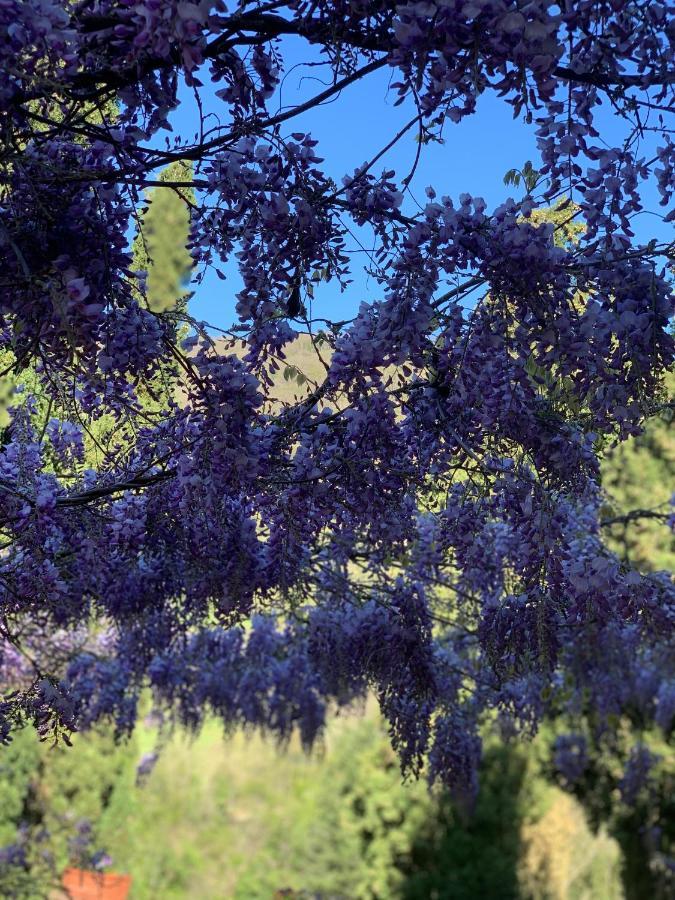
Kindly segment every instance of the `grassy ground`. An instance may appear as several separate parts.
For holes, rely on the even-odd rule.
[[[133,900],[154,900],[158,898],[216,898],[272,896],[270,878],[277,881],[276,888],[288,887],[284,872],[295,834],[306,827],[297,816],[310,820],[317,815],[315,793],[321,761],[320,755],[309,758],[293,743],[282,756],[270,743],[239,733],[224,741],[221,728],[210,722],[196,740],[182,733],[171,741],[144,787],[137,788],[132,773],[115,791],[100,827],[101,842],[111,852],[116,868],[131,873],[134,879]],[[271,876],[258,879],[265,884],[247,894],[246,882],[255,881],[256,870]]]

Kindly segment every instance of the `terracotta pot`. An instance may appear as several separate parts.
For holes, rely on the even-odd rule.
[[[71,900],[127,900],[131,884],[131,876],[112,873],[99,873],[73,868],[65,869],[62,879],[63,888],[67,891]]]

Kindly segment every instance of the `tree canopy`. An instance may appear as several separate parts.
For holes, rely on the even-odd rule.
[[[404,771],[441,779],[468,802],[474,794],[484,726],[530,734],[547,714],[586,715],[600,738],[620,714],[670,731],[675,713],[675,588],[668,572],[643,572],[609,548],[598,457],[608,445],[641,433],[645,420],[668,407],[663,378],[673,361],[671,243],[635,237],[634,221],[672,221],[675,159],[672,129],[675,22],[667,4],[587,0],[439,0],[411,3],[305,0],[292,2],[7,0],[0,5],[0,346],[9,358],[4,375],[33,371],[39,397],[14,395],[0,453],[2,508],[0,568],[0,742],[31,721],[45,738],[111,719],[120,735],[133,729],[141,692],[150,687],[156,706],[194,728],[212,711],[228,726],[260,727],[286,739],[295,728],[311,747],[331,709],[375,692]],[[416,133],[419,153],[449,132],[455,141],[487,92],[496,94],[536,130],[540,158],[509,178],[519,193],[491,211],[479,196],[446,197],[439,183],[415,206],[405,193],[412,175],[379,168],[390,144]],[[224,263],[239,268],[238,325],[222,342],[172,298],[181,278],[154,290],[130,239],[150,189],[155,208],[169,195],[183,204],[195,277]],[[324,149],[295,122],[309,109],[340,96],[378,70],[389,70],[392,90],[411,117],[399,134],[383,137],[382,150],[337,184],[322,167]],[[352,290],[354,235],[367,235],[367,270],[382,294],[347,321],[329,321],[312,297],[322,281]],[[273,382],[299,329],[310,333],[322,375],[301,383],[294,401],[275,399]],[[279,95],[290,45],[326,76],[311,99],[282,107]],[[157,140],[178,104],[181,85],[195,96],[202,122],[195,139]],[[650,772],[650,753],[638,744],[625,775],[626,795]],[[180,372],[181,388],[159,405],[146,402],[165,372]],[[572,777],[584,764],[574,738],[560,744],[560,763]],[[667,526],[667,508],[622,512],[629,522],[648,517]],[[215,113],[200,102],[208,78],[221,105]],[[104,445],[96,436],[100,421],[115,423]],[[611,130],[602,126],[602,105],[616,113]]]

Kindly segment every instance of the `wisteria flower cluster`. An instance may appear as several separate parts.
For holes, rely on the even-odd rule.
[[[635,434],[664,400],[662,378],[673,362],[671,243],[636,241],[634,223],[653,184],[663,221],[672,221],[675,18],[666,4],[595,0],[436,0],[396,3],[348,1],[0,0],[0,348],[8,361],[3,377],[33,372],[34,398],[16,393],[0,449],[0,743],[29,722],[46,738],[110,720],[120,736],[134,728],[142,692],[150,687],[158,710],[196,729],[208,714],[287,739],[296,728],[309,748],[334,708],[376,694],[405,772],[426,772],[468,799],[475,791],[484,727],[530,735],[548,715],[588,716],[600,738],[619,715],[672,732],[675,704],[675,589],[670,573],[641,574],[604,545],[599,455],[606,443]],[[390,70],[396,101],[410,108],[420,150],[471,115],[490,91],[536,128],[540,155],[525,197],[491,208],[478,196],[446,197],[438,184],[417,207],[407,202],[408,176],[379,166],[381,153],[335,182],[323,169],[323,149],[294,119],[380,69]],[[196,269],[237,267],[241,278],[234,338],[223,343],[177,308],[157,312],[146,302],[144,274],[134,271],[128,236],[149,187],[176,191],[191,209],[189,244]],[[327,321],[313,288],[326,280],[352,291],[352,235],[369,235],[368,273],[382,294],[348,321]],[[293,402],[278,402],[274,387],[298,329],[309,331],[324,377],[304,383]],[[312,99],[291,107],[278,105],[289,40],[328,73]],[[183,81],[198,99],[210,79],[219,110],[202,110],[200,134],[159,146]],[[587,758],[585,738],[570,736],[555,746],[556,762],[572,784]],[[634,796],[652,761],[636,751],[621,791]],[[574,241],[539,213],[552,205],[581,225]],[[599,134],[599,105],[614,107],[622,138]],[[181,160],[195,164],[187,181],[159,180],[166,165]]]

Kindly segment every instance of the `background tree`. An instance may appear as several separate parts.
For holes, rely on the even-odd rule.
[[[618,553],[642,570],[664,570],[672,572],[675,567],[675,539],[673,533],[662,527],[660,516],[669,510],[675,478],[675,438],[673,434],[673,398],[675,394],[675,376],[671,373],[666,382],[668,402],[660,412],[650,419],[641,435],[608,449],[603,464],[603,484],[609,495],[610,501],[607,518],[616,520],[608,532],[611,543]],[[631,519],[631,514],[640,509],[654,514],[654,518],[638,515]]]
[[[173,310],[177,307],[186,308],[186,288],[193,263],[188,247],[190,219],[189,207],[195,204],[195,191],[191,188],[163,190],[158,187],[147,191],[147,211],[141,216],[141,225],[132,245],[134,271],[142,271],[147,273],[144,296],[150,309],[157,312]],[[191,183],[193,176],[192,163],[179,161],[170,165],[160,173],[160,183]]]

